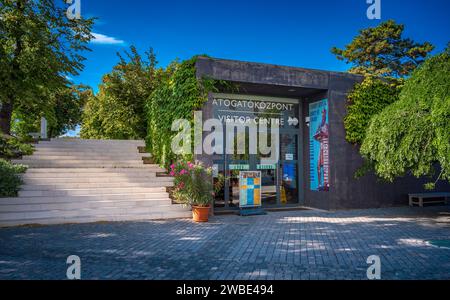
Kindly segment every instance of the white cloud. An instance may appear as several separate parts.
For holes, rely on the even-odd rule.
[[[125,44],[125,41],[118,39],[114,38],[116,37],[111,37],[101,34],[97,33],[93,33],[91,34],[95,37],[90,41],[95,44],[112,45],[121,45]]]

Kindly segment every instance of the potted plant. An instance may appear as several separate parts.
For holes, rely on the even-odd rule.
[[[170,175],[174,177],[174,187],[173,194],[176,200],[192,207],[193,219],[196,222],[207,222],[208,220],[211,204],[212,203],[216,192],[222,187],[223,179],[220,178],[214,185],[212,173],[212,168],[206,168],[201,164],[189,162],[178,162],[170,166]]]

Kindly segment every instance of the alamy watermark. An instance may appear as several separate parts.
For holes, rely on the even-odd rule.
[[[81,19],[81,0],[66,0],[64,1],[68,4],[71,4],[68,8],[66,12],[66,15],[69,20]]]
[[[75,255],[72,255],[67,258],[66,263],[71,265],[67,268],[67,270],[66,275],[68,280],[80,280],[81,278],[81,262],[80,257]]]
[[[367,18],[370,20],[380,20],[381,18],[381,0],[366,0],[366,2],[369,6],[366,12]]]
[[[372,255],[367,258],[367,264],[370,264],[369,268],[367,270],[367,278],[370,280],[380,280],[381,278],[381,260],[379,256],[377,255]]]
[[[221,119],[213,118],[203,121],[203,113],[197,110],[194,114],[194,138],[192,144],[192,126],[190,121],[185,119],[178,119],[173,122],[171,130],[177,132],[172,140],[171,145],[171,149],[174,154],[180,155],[193,154],[220,155],[227,154],[231,155],[238,154],[262,155],[261,163],[276,163],[279,159],[280,119],[274,118],[257,119],[250,117],[239,117],[227,119]],[[298,125],[298,120],[290,118],[288,123],[294,125]],[[209,133],[205,136],[204,137],[204,133]]]

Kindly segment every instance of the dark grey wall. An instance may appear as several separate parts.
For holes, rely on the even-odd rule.
[[[216,79],[235,82],[283,86],[322,89],[327,89],[328,86],[329,72],[324,71],[264,64],[211,58],[203,57],[199,57],[196,64],[198,78],[204,76]]]

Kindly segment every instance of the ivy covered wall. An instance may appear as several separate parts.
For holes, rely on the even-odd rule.
[[[399,79],[385,79],[368,76],[363,82],[356,84],[353,90],[348,97],[348,113],[344,120],[347,141],[353,144],[361,145],[365,137],[367,128],[372,117],[373,116],[381,112],[384,108],[398,100],[401,89],[403,85],[403,80]]]
[[[198,55],[188,60],[181,62],[176,61],[172,63],[164,70],[159,70],[157,77],[158,82],[155,89],[150,96],[146,104],[146,111],[148,123],[148,130],[146,140],[147,149],[152,155],[153,161],[166,167],[172,162],[180,158],[171,151],[172,138],[178,133],[171,130],[173,121],[180,119],[190,120],[192,130],[193,129],[194,111],[202,109],[204,103],[207,101],[209,92],[216,91],[215,85],[216,81],[204,78],[197,80],[195,67]],[[181,158],[188,159],[192,159],[192,155],[188,154]]]

